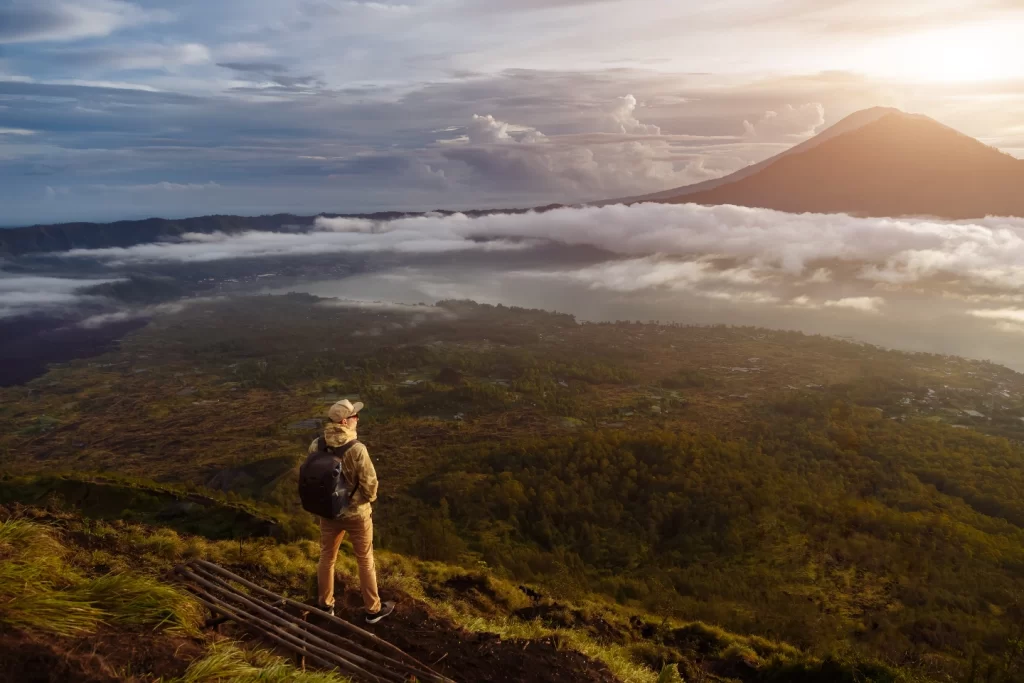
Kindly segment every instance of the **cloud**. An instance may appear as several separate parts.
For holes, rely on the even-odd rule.
[[[1001,309],[976,309],[968,311],[968,314],[979,318],[1000,320],[1024,324],[1024,309],[1010,308],[1003,308]]]
[[[388,301],[351,299],[345,298],[332,298],[322,302],[318,305],[329,308],[358,309],[410,314],[417,318],[436,317],[455,320],[458,316],[448,309],[432,306],[401,303]]]
[[[467,129],[467,137],[469,142],[475,144],[482,144],[506,142],[511,142],[512,138],[508,133],[508,124],[497,120],[491,115],[482,116],[474,114],[471,122]]]
[[[670,292],[687,292],[706,298],[734,303],[778,303],[779,297],[756,288],[765,278],[751,269],[744,267],[722,268],[708,259],[682,260],[653,256],[641,258],[608,261],[576,269],[517,271],[512,276],[576,283],[593,290],[597,289],[626,294],[650,290],[662,290]]]
[[[165,181],[161,181],[156,183],[133,185],[119,185],[97,184],[91,186],[92,189],[104,191],[137,192],[186,192],[203,191],[220,189],[221,185],[215,182],[211,181],[204,183],[176,183]]]
[[[525,249],[533,244],[527,240],[512,241],[503,239],[473,240],[459,233],[454,226],[441,223],[414,225],[393,222],[376,224],[372,230],[367,230],[362,221],[339,218],[318,218],[313,233],[276,233],[252,231],[236,235],[186,233],[178,243],[148,243],[125,248],[75,249],[58,254],[64,259],[85,258],[99,260],[110,266],[120,266],[139,263],[202,263],[229,259],[292,256],[311,256],[325,254],[360,254],[382,252],[405,254],[429,254],[468,251],[504,251]]]
[[[532,127],[520,126],[512,126],[505,122],[497,120],[491,115],[482,116],[474,114],[470,123],[466,128],[465,140],[472,144],[520,143],[527,144],[533,144],[546,141],[546,136]],[[510,132],[516,133],[515,137]]]
[[[23,136],[27,136],[34,135],[35,131],[27,129],[17,128],[10,128],[0,127],[0,135]]]
[[[658,126],[651,124],[643,124],[636,117],[634,113],[637,106],[637,100],[631,93],[619,98],[609,116],[611,128],[609,132],[625,134],[660,135],[662,130]]]
[[[467,136],[445,141],[440,153],[448,162],[461,162],[473,172],[461,175],[463,184],[515,192],[557,193],[564,201],[590,200],[637,194],[697,182],[722,175],[725,171],[706,167],[706,158],[698,154],[677,152],[671,139],[621,137],[611,135],[565,136],[547,136],[533,128],[508,124],[488,116],[476,116]],[[447,177],[459,180],[458,170],[452,170]]]
[[[280,73],[288,70],[283,64],[268,62],[218,62],[218,66],[232,70],[247,73]]]
[[[147,11],[122,0],[76,0],[72,1],[49,0],[13,0],[0,7],[0,43],[23,43],[41,41],[63,41],[105,36],[121,28],[149,22],[168,20],[171,15],[165,11]]]
[[[994,326],[996,330],[1017,334],[1024,334],[1024,323],[1020,323],[1005,321],[997,321]]]
[[[216,47],[216,55],[219,60],[228,61],[240,60],[239,61],[263,59],[277,55],[277,50],[271,46],[261,42],[241,41],[236,41],[222,44]]]
[[[218,66],[234,71],[238,78],[253,82],[256,91],[305,91],[325,88],[325,83],[321,78],[311,75],[290,75],[286,66],[282,64],[273,62],[219,62]],[[254,90],[253,86],[237,87],[234,90]]]
[[[832,281],[832,272],[827,268],[818,268],[807,280],[808,283],[819,284],[827,283]]]
[[[752,23],[774,23],[778,26],[804,26],[811,32],[832,34],[833,38],[846,35],[859,38],[876,39],[880,34],[899,34],[983,21],[995,17],[1002,13],[1012,13],[1020,10],[1018,0],[985,0],[969,3],[953,3],[930,0],[910,0],[895,5],[879,0],[791,0],[765,6],[745,19]]]
[[[357,8],[379,12],[390,13],[404,13],[409,12],[415,9],[413,5],[401,3],[378,2],[371,0],[343,0],[343,4],[349,7]]]
[[[967,311],[967,314],[973,317],[994,321],[992,327],[997,330],[1017,334],[1024,334],[1024,309],[1016,308],[1003,308],[999,309],[972,309]]]
[[[959,283],[957,290],[973,287],[1017,293],[1024,282],[1024,219],[993,219],[960,222],[851,217],[847,215],[793,214],[745,207],[652,203],[557,209],[541,213],[493,214],[478,216],[431,214],[385,221],[320,217],[308,234],[250,233],[239,235],[189,235],[180,243],[145,244],[125,249],[73,250],[66,257],[93,257],[109,262],[164,261],[199,261],[241,257],[346,252],[434,253],[447,251],[524,249],[544,241],[598,249],[616,257],[666,259],[659,268],[682,280],[687,272],[729,279],[731,285],[757,285],[767,278],[784,277],[801,285],[823,286],[836,279],[836,263],[842,263],[845,276],[871,287],[880,282],[895,290],[928,281]],[[654,262],[619,266],[623,283],[637,277]],[[877,306],[878,302],[836,298],[830,305],[855,308]],[[673,265],[671,261],[700,261],[690,265]]]
[[[878,297],[861,296],[859,297],[847,297],[834,300],[828,300],[823,303],[825,307],[849,309],[876,314],[885,302],[884,298]]]
[[[118,278],[96,279],[76,279],[41,276],[11,275],[0,273],[0,318],[24,314],[32,311],[56,309],[72,306],[94,298],[77,293],[85,288],[118,281]]]
[[[288,51],[275,33],[228,34],[228,39],[260,37],[261,43],[229,44],[238,56],[224,56],[223,35],[183,34],[182,41],[207,44],[221,68],[203,64],[179,73],[84,73],[49,62],[34,75],[47,81],[0,81],[5,126],[37,130],[33,138],[0,138],[39,146],[5,147],[0,170],[0,200],[9,224],[142,217],[143,207],[109,202],[107,197],[79,192],[77,203],[30,201],[44,191],[43,180],[26,180],[43,169],[63,174],[61,183],[81,189],[95,183],[133,185],[173,179],[181,184],[214,180],[232,191],[209,193],[201,204],[151,203],[144,214],[178,217],[191,213],[253,213],[452,209],[569,203],[641,195],[718,177],[764,159],[796,138],[779,141],[741,137],[742,123],[752,112],[785,111],[784,103],[821,102],[832,119],[868,102],[892,103],[890,94],[845,74],[731,84],[692,75],[626,69],[579,71],[511,69],[493,74],[460,74],[427,83],[390,83],[359,72],[339,88],[338,71],[314,50]],[[474,114],[492,117],[514,142],[545,141],[541,144],[471,143],[465,129]],[[659,127],[660,135],[621,132],[632,122]],[[632,106],[623,94],[630,93],[638,104],[624,120],[611,112]],[[1008,126],[1020,123],[1009,109],[1000,117]],[[14,189],[34,181],[35,193]],[[55,50],[36,48],[39,61]],[[449,132],[458,142],[436,143]],[[103,46],[120,51],[118,44],[108,40]]]
[[[71,61],[82,67],[96,68],[100,67],[115,70],[167,70],[172,71],[180,67],[204,65],[212,61],[209,49],[205,45],[198,43],[165,44],[159,43],[147,43],[145,44],[128,44],[114,48],[105,47],[86,50],[63,50],[50,53],[63,60]]]
[[[178,313],[193,305],[223,300],[221,297],[197,297],[168,303],[139,307],[133,307],[121,310],[91,315],[84,318],[77,322],[77,326],[87,329],[93,329],[114,323],[153,317],[154,316]]]
[[[593,289],[599,288],[622,292],[633,292],[658,287],[666,287],[670,289],[687,289],[707,279],[712,271],[711,264],[694,261],[670,261],[652,257],[648,258],[606,262],[572,271],[545,273],[550,277],[571,279],[584,284]]]
[[[787,140],[810,137],[825,123],[825,113],[823,105],[819,103],[808,103],[797,107],[788,104],[776,110],[766,111],[762,117],[753,123],[744,120],[743,124],[745,137],[749,139],[764,140]]]

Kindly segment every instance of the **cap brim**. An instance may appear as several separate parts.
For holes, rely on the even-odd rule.
[[[354,402],[353,405],[353,410],[351,415],[355,415],[361,412],[365,404],[361,402]]]

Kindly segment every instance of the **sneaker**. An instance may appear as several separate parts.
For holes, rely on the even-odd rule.
[[[367,613],[366,618],[367,623],[375,624],[393,612],[395,606],[395,602],[391,601],[382,603],[381,609],[375,613]]]
[[[335,616],[334,606],[326,606],[318,604],[317,609],[326,614],[330,616]]]

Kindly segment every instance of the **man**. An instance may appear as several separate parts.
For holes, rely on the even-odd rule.
[[[346,398],[333,404],[328,412],[329,422],[325,425],[323,434],[324,446],[333,450],[355,441],[340,457],[342,475],[353,492],[348,506],[337,519],[319,518],[321,537],[321,551],[318,568],[318,597],[320,609],[334,615],[334,582],[335,566],[338,550],[346,532],[350,536],[358,566],[360,585],[368,623],[375,624],[394,610],[394,602],[381,603],[378,592],[372,544],[373,532],[371,503],[376,500],[378,481],[373,464],[364,445],[356,441],[359,413],[364,405],[360,402],[352,403]],[[321,449],[320,437],[309,446],[310,455]]]

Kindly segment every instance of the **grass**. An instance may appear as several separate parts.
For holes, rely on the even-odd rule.
[[[349,683],[350,679],[329,672],[301,671],[282,659],[264,650],[256,649],[243,649],[230,642],[222,642],[212,645],[206,656],[191,663],[184,675],[161,683],[224,683],[228,681],[235,683]]]
[[[545,640],[603,663],[622,683],[657,683],[676,680],[711,681],[725,677],[750,683],[774,681],[896,683],[914,680],[890,668],[867,661],[813,656],[789,645],[754,636],[742,636],[710,624],[666,619],[650,622],[649,615],[594,597],[572,602],[529,598],[521,586],[484,571],[416,559],[383,551],[377,556],[380,587],[426,603],[433,613],[468,631],[492,633],[504,639]],[[0,523],[0,625],[60,635],[82,635],[106,624],[132,629],[151,628],[196,635],[203,611],[184,593],[151,577],[179,562],[199,556],[245,574],[255,570],[270,589],[302,599],[310,597],[318,548],[316,542],[279,543],[269,540],[249,544],[182,536],[172,530],[84,519],[60,513],[52,522],[67,527],[62,539],[51,526],[19,519]],[[173,683],[217,681],[289,681],[325,683],[343,680],[332,674],[300,673],[278,658],[218,643]],[[356,566],[347,549],[339,556],[338,571],[354,583]],[[527,620],[514,615],[526,607],[548,607],[552,616]],[[99,564],[105,573],[93,578],[86,578]],[[653,632],[640,635],[642,623]]]
[[[66,551],[51,529],[30,521],[14,519],[0,522],[0,625],[15,629],[43,632],[64,636],[78,635],[95,631],[101,624],[120,624],[133,627],[166,627],[182,633],[197,634],[202,615],[200,606],[186,594],[151,577],[135,573],[112,573],[93,578],[83,576],[66,562]]]
[[[84,600],[93,605],[107,615],[105,621],[131,627],[164,626],[189,635],[196,635],[203,616],[203,608],[186,594],[174,587],[159,582],[147,576],[132,574],[108,574],[85,582],[74,591]]]
[[[531,600],[519,585],[486,572],[378,550],[377,555],[378,580],[382,590],[396,592],[428,604],[432,612],[469,631],[492,633],[507,639],[552,639],[559,645],[601,662],[623,683],[653,683],[671,676],[665,669],[677,664],[686,680],[721,680],[716,673],[747,681],[797,680],[808,681],[857,680],[866,682],[907,681],[889,668],[864,661],[814,657],[792,646],[757,636],[742,636],[712,624],[665,619],[649,623],[649,615],[596,596],[574,601]],[[86,568],[99,557],[104,563],[121,562],[123,572],[140,565],[150,572],[164,571],[175,564],[198,556],[245,574],[255,569],[271,589],[301,599],[311,598],[315,585],[313,570],[319,554],[318,544],[309,540],[283,544],[271,540],[243,543],[183,536],[172,530],[71,519],[72,528],[88,537],[87,545],[103,545],[105,550],[79,550],[72,561]],[[568,623],[521,619],[513,615],[519,610],[536,605],[554,607],[559,613],[570,615]],[[338,557],[337,571],[354,583],[357,568],[346,543]],[[619,638],[594,633],[587,626],[604,621],[623,636]],[[635,620],[655,628],[653,635],[640,636]]]

